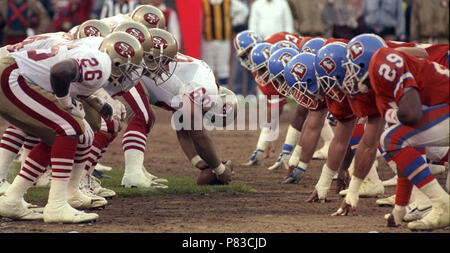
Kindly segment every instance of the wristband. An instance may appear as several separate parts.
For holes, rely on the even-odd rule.
[[[202,161],[202,159],[199,155],[195,155],[197,156],[194,156],[191,160],[192,165],[195,167],[196,167],[196,164],[201,161]]]
[[[66,96],[62,97],[57,97],[56,95],[56,98],[59,104],[60,104],[65,108],[63,109],[68,109],[73,107],[72,100],[72,99],[69,95],[68,93]]]
[[[217,168],[213,169],[213,171],[216,175],[220,175],[223,174],[226,168],[225,168],[224,164],[221,163]]]

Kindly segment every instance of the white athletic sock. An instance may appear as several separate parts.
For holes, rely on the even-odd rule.
[[[6,149],[2,148],[0,148],[0,179],[4,179],[6,178],[8,174],[9,168],[12,162],[16,156],[17,154]]]
[[[268,128],[262,128],[257,144],[256,149],[262,150],[264,152],[267,146],[270,139],[270,129]]]
[[[440,185],[436,179],[433,179],[432,181],[428,183],[424,186],[419,189],[431,200],[444,197],[447,197],[447,201],[449,196],[449,195]]]
[[[142,170],[143,163],[144,159],[144,154],[142,151],[135,149],[129,149],[125,151],[124,150],[125,162],[125,174],[130,174],[138,172]]]
[[[67,202],[67,188],[69,180],[65,179],[62,180],[58,179],[52,178],[51,182],[50,191],[49,189],[48,205],[54,208],[58,208],[66,204]]]
[[[26,179],[21,176],[17,175],[19,176],[16,176],[13,182],[8,188],[4,194],[7,199],[11,201],[21,201],[23,197],[27,191],[33,184],[31,181]]]
[[[68,195],[70,195],[75,192],[79,190],[79,188],[81,181],[83,175],[85,175],[84,170],[85,172],[84,168],[86,164],[86,160],[85,162],[79,163],[74,163],[74,165],[68,182],[67,187],[67,191]]]
[[[22,151],[20,159],[22,165],[23,165],[31,150],[26,148],[22,147]]]
[[[299,138],[301,134],[301,131],[298,130],[293,127],[291,126],[293,125],[289,125],[286,136],[285,140],[284,145],[289,145],[292,147],[297,143]]]

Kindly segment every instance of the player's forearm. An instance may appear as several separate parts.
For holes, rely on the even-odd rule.
[[[337,125],[335,130],[335,134],[330,144],[328,153],[327,166],[332,170],[337,171],[345,158],[346,154],[353,131],[356,119],[349,122],[341,122],[339,121]]]
[[[193,141],[195,148],[195,149],[201,158],[212,168],[217,168],[221,163],[216,151],[215,147],[212,141],[205,131],[203,130],[197,131],[199,130],[192,130],[191,132],[190,130],[190,135]]]
[[[301,137],[300,144],[302,147],[302,152],[300,156],[300,162],[308,163],[312,158],[316,148],[318,141],[320,137],[322,128],[324,123],[324,119],[326,115],[326,110],[319,111],[313,111],[309,112],[307,119],[305,123]]]
[[[69,91],[70,83],[75,80],[78,74],[78,67],[76,62],[72,59],[68,59],[58,63],[53,66],[50,71],[50,80],[51,86],[54,92],[57,97],[63,97],[68,95]]]

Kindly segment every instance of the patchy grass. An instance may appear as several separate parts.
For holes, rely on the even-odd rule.
[[[207,194],[222,192],[245,192],[254,191],[251,187],[243,184],[233,183],[228,185],[200,186],[196,184],[196,180],[187,177],[177,176],[156,175],[156,176],[167,179],[169,188],[165,189],[149,189],[127,188],[121,187],[121,181],[123,174],[123,170],[114,169],[111,171],[103,173],[112,178],[102,178],[101,181],[103,187],[116,191],[116,197],[137,197],[176,194]],[[48,187],[31,187],[24,197],[26,201],[33,203],[46,203],[47,201],[49,189]],[[20,163],[14,162],[11,166],[8,175],[8,181],[12,182],[19,171],[20,167]],[[167,170],[171,170],[169,167]]]

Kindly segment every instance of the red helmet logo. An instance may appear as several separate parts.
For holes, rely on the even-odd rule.
[[[132,46],[125,42],[121,41],[114,43],[114,47],[117,53],[122,56],[125,57],[133,57],[135,53],[135,52]]]
[[[100,35],[100,30],[93,26],[86,26],[83,30],[87,37],[94,36],[100,36],[101,34]]]
[[[349,47],[349,50],[352,60],[355,60],[363,54],[364,50],[364,49],[363,45],[359,42],[358,41],[354,43]]]
[[[292,43],[287,42],[283,41],[278,44],[280,48],[294,48],[292,44]]]
[[[153,47],[159,49],[161,49],[161,46],[163,49],[167,48],[168,44],[167,41],[162,38],[158,36],[154,36],[153,39]]]
[[[292,59],[293,56],[289,53],[286,52],[284,53],[279,57],[278,61],[281,61],[284,67],[285,66],[286,66],[288,62]]]
[[[266,59],[269,59],[270,55],[270,46],[267,46],[262,49],[262,53]]]
[[[285,39],[289,41],[297,44],[299,40],[299,38],[295,36],[290,34],[286,34],[285,37]]]
[[[136,28],[129,28],[124,32],[128,33],[136,38],[141,43],[143,43],[145,39],[145,34],[144,36],[143,32]]]
[[[336,65],[332,58],[327,57],[323,59],[319,64],[325,71],[328,75],[332,73],[336,68]]]
[[[160,19],[156,14],[150,13],[146,13],[144,16],[145,21],[152,25],[157,25],[159,23]]]
[[[301,52],[302,53],[313,53],[311,49],[309,47],[305,47]]]
[[[252,38],[254,42],[257,42],[259,40],[259,36],[255,33],[253,32],[249,32],[248,35],[251,39]]]
[[[304,77],[307,71],[306,66],[300,63],[296,63],[291,70],[291,74],[293,74],[295,76],[299,77],[300,81]]]

